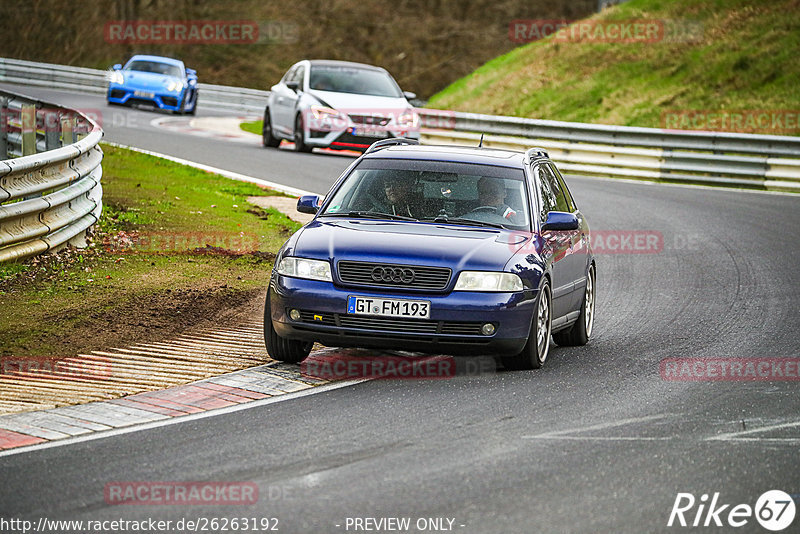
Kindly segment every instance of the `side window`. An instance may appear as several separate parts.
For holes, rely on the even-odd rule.
[[[568,200],[566,194],[566,189],[563,185],[563,181],[560,183],[549,164],[542,164],[540,167],[540,173],[543,178],[543,182],[547,182],[553,197],[555,200],[555,206],[553,209],[557,211],[570,212],[575,211],[571,208],[571,204]]]
[[[540,221],[544,222],[546,220],[548,212],[556,209],[556,199],[551,187],[549,178],[546,173],[544,165],[540,165],[536,169],[537,184],[539,196],[541,200],[540,213],[539,212]]]
[[[296,70],[293,77],[293,81],[297,81],[300,89],[302,92],[304,85],[304,79],[305,69],[304,65],[299,65]]]
[[[561,174],[558,170],[553,164],[548,164],[557,180],[561,190],[564,192],[565,198],[569,209],[564,211],[572,212],[576,211],[577,207],[571,194]]]
[[[296,72],[299,67],[299,65],[291,68],[285,75],[282,80],[283,84],[289,81],[292,81],[294,77],[296,74]]]

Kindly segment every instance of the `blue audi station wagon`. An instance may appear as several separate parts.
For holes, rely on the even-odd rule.
[[[552,337],[559,346],[586,345],[592,333],[595,304],[595,261],[589,245],[589,228],[562,176],[544,150],[533,148],[524,153],[488,148],[419,145],[414,139],[387,139],[375,143],[341,175],[324,200],[314,194],[299,198],[298,211],[316,214],[315,218],[292,236],[278,252],[266,299],[264,328],[267,351],[276,360],[298,363],[307,357],[315,341],[328,346],[405,350],[460,355],[495,355],[510,369],[540,368],[547,358]]]

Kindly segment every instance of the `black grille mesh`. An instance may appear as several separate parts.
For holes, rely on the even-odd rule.
[[[366,262],[340,261],[338,265],[339,276],[343,283],[350,285],[360,286],[397,287],[403,288],[437,290],[442,290],[446,288],[450,280],[451,272],[449,268],[408,265],[385,264]],[[402,281],[394,282],[377,281],[372,278],[374,269],[392,269],[411,270],[415,274],[412,283],[406,283]]]

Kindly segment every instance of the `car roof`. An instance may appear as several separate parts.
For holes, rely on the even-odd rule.
[[[333,66],[344,67],[359,68],[368,70],[385,71],[384,68],[372,65],[362,63],[346,61],[336,60],[315,59],[313,60],[308,60],[311,66]]]
[[[483,147],[428,145],[394,145],[365,154],[365,159],[407,159],[444,161],[460,163],[468,163],[519,168],[524,168],[524,153],[512,150]]]
[[[139,60],[159,62],[180,66],[184,65],[182,61],[172,58],[160,56],[150,55],[135,55],[130,58],[129,62],[133,60]]]

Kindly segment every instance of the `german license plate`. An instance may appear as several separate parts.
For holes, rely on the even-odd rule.
[[[136,90],[135,92],[134,90],[134,96],[144,98],[151,98],[155,97],[153,92],[149,92]]]
[[[427,319],[430,315],[430,302],[400,299],[387,299],[372,297],[348,296],[348,314],[371,315],[401,317]]]
[[[357,136],[369,137],[376,138],[384,138],[389,136],[388,132],[384,129],[364,127],[353,127],[351,131],[352,135]]]

